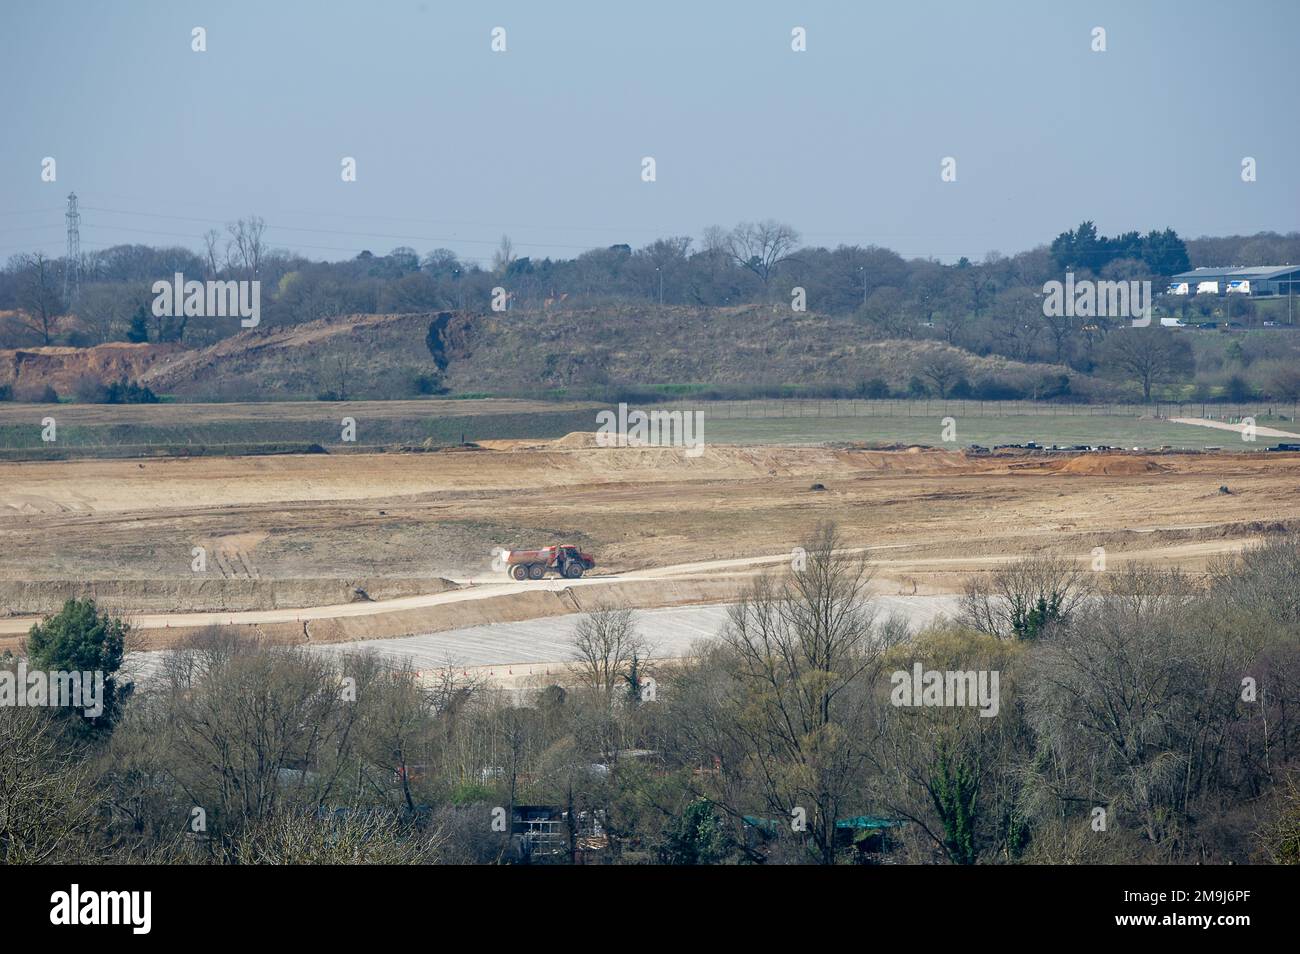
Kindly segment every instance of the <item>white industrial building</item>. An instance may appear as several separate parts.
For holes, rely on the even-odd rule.
[[[1172,276],[1166,290],[1167,294],[1176,295],[1201,294],[1244,294],[1256,297],[1266,297],[1294,295],[1300,282],[1300,266],[1286,265],[1281,266],[1232,267],[1228,268],[1201,267]]]

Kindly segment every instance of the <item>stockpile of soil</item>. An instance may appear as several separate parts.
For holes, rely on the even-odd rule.
[[[596,432],[588,432],[576,431],[568,434],[551,442],[550,449],[582,449],[608,447],[647,447],[652,445],[648,442],[629,435],[620,435],[615,433],[603,434]]]
[[[1146,457],[1109,454],[1097,455],[1087,454],[1071,458],[1058,468],[1060,473],[1088,476],[1136,476],[1163,472],[1167,469]]]

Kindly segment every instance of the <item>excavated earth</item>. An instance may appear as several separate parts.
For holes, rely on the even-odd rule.
[[[1024,554],[1054,551],[1089,560],[1094,547],[1105,546],[1111,566],[1133,558],[1200,571],[1214,558],[1300,524],[1300,454],[969,454],[951,451],[711,445],[696,457],[674,448],[594,447],[590,435],[571,435],[557,441],[499,441],[466,453],[322,455],[0,463],[0,649],[16,647],[33,618],[73,595],[89,595],[136,623],[143,645],[162,647],[197,628],[220,624],[282,642],[366,639],[573,613],[605,600],[646,607],[725,601],[752,573],[780,565],[820,522],[838,523],[846,546],[869,548],[879,591],[888,594],[958,593],[966,577]],[[597,556],[597,571],[579,583],[511,584],[492,564],[494,547],[532,547],[560,541],[576,543]]]

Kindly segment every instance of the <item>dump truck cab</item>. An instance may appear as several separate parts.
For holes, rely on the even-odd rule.
[[[588,554],[583,553],[576,545],[559,545],[556,564],[561,574],[567,578],[580,578],[585,570],[590,570],[595,566],[594,559]]]

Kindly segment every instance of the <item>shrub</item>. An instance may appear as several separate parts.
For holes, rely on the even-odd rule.
[[[1035,398],[1041,400],[1051,400],[1071,396],[1071,385],[1069,377],[1063,374],[1044,374],[1035,385]]]
[[[82,376],[73,385],[73,396],[76,401],[83,403],[106,403],[107,390],[100,380],[91,376]]]
[[[44,403],[49,404],[58,403],[60,397],[50,384],[43,385],[27,385],[15,388],[14,393],[15,400],[26,403]]]
[[[437,375],[426,373],[417,373],[413,379],[412,385],[414,390],[417,394],[424,395],[445,394],[448,390]]]
[[[1001,379],[989,377],[976,380],[972,390],[972,397],[979,400],[1015,400],[1024,398],[1024,392],[1018,388]]]
[[[884,399],[890,397],[890,390],[886,382],[880,376],[858,382],[856,389],[856,397],[868,399]]]
[[[1254,398],[1254,390],[1246,379],[1242,375],[1232,374],[1225,383],[1225,396],[1228,401],[1239,403],[1248,401]]]
[[[109,385],[105,391],[102,403],[113,404],[145,404],[158,403],[159,399],[152,390],[135,382],[128,382],[124,376],[119,381]]]

